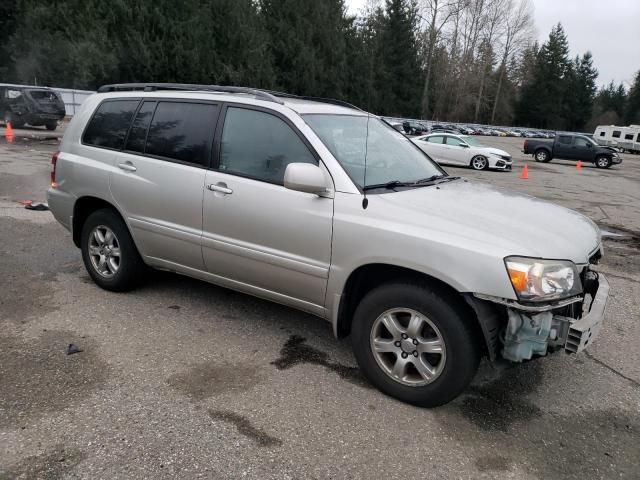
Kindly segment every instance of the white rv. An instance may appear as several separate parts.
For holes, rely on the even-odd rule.
[[[611,125],[609,126],[597,126],[594,133],[593,137],[599,144],[617,148],[634,153],[640,153],[640,125],[632,125],[625,127]]]

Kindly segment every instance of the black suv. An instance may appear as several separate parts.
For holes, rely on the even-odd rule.
[[[42,87],[5,84],[0,84],[0,117],[5,123],[10,122],[13,127],[19,128],[26,124],[33,126],[39,126],[43,125],[49,130],[55,130],[59,121],[65,117],[65,106],[59,94],[50,88]]]

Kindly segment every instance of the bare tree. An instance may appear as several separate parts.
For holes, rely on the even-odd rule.
[[[506,17],[505,30],[502,36],[502,57],[499,69],[498,83],[496,89],[491,117],[491,124],[495,121],[496,113],[500,99],[501,90],[508,64],[513,57],[518,54],[522,48],[529,43],[534,35],[533,10],[530,0],[508,0],[507,5],[508,12]]]
[[[442,31],[449,21],[467,2],[467,0],[423,0],[422,3],[420,18],[426,22],[425,37],[426,48],[424,62],[426,70],[425,80],[422,97],[422,113],[423,117],[428,118],[430,111],[430,90],[434,52]]]

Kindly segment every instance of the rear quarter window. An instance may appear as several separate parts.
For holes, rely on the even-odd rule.
[[[134,114],[139,103],[139,99],[131,100],[113,100],[105,101],[98,107],[85,130],[82,140],[83,144],[99,147],[119,150],[123,148],[125,138]]]

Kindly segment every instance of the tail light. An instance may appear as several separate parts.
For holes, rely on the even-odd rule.
[[[59,155],[60,152],[56,152],[52,155],[51,162],[51,186],[52,188],[56,188],[58,187],[58,183],[56,181],[56,168],[57,162]]]

